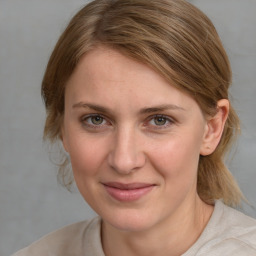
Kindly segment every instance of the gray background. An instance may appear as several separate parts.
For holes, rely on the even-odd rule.
[[[40,96],[40,84],[47,61],[57,39],[69,20],[86,1],[78,0],[0,0],[0,256],[8,255],[25,246],[49,232],[68,224],[92,217],[94,213],[89,208],[77,192],[70,193],[56,183],[56,169],[49,159],[48,153],[49,149],[42,143],[42,134],[45,114]],[[256,146],[256,99],[256,28],[256,0],[190,0],[205,11],[215,24],[230,57],[234,74],[232,92],[235,107],[242,121],[242,135],[239,141],[237,151],[229,165],[245,195],[252,205],[256,207],[255,187],[256,175],[255,168]],[[252,216],[256,217],[256,209],[245,205],[243,211]]]

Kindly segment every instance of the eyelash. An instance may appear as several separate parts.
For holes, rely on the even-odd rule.
[[[89,128],[96,129],[102,129],[103,126],[105,126],[101,124],[97,125],[92,123],[92,119],[90,124],[89,122],[88,124],[88,120],[93,118],[94,117],[98,117],[102,118],[103,122],[106,122],[110,124],[112,124],[108,121],[107,121],[107,117],[106,119],[103,115],[97,114],[91,114],[84,116],[81,118],[81,123],[82,121],[83,126],[85,126]]]
[[[158,114],[154,114],[156,115],[149,116],[146,120],[146,121],[143,125],[143,127],[150,127],[150,129],[159,130],[168,128],[170,126],[175,123],[175,120],[174,119],[169,117],[169,116]],[[83,116],[81,119],[82,125],[90,129],[103,129],[107,126],[112,124],[106,117],[100,114],[88,114],[90,115]],[[156,118],[160,118],[164,119],[165,123],[163,125],[159,125],[155,124],[152,125],[148,124],[152,121],[156,120]],[[104,124],[94,124],[92,123],[92,119],[93,117],[97,117],[102,118]],[[89,124],[88,120],[91,120]]]
[[[165,123],[162,125],[158,125],[156,124],[152,125],[153,129],[154,129],[158,130],[167,128],[173,124],[174,122],[175,121],[171,118],[165,115],[157,114],[152,116],[151,116],[147,119],[147,123],[151,122],[149,121],[154,121],[158,118],[161,118],[165,120]],[[148,125],[143,125],[146,126]]]

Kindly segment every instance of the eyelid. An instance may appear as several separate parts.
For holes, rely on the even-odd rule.
[[[90,128],[99,129],[100,129],[107,125],[111,124],[111,123],[108,118],[101,114],[97,113],[91,113],[89,114],[83,115],[80,119],[80,120],[84,127],[85,126]],[[97,125],[91,124],[85,122],[87,118],[88,119],[96,116],[100,116],[99,117],[103,118],[103,120],[107,123]]]
[[[109,120],[109,118],[102,114],[98,113],[89,113],[91,114],[86,114],[81,117],[80,120],[80,121],[84,127],[94,129],[103,129],[109,126],[113,125],[113,124],[112,120]],[[164,114],[155,114],[148,116],[143,124],[143,127],[150,129],[157,130],[166,129],[170,127],[175,123],[177,122],[174,118]],[[93,117],[97,116],[98,116],[104,119],[104,123],[102,124],[97,125],[88,123],[89,122],[85,122],[87,118]],[[166,119],[167,123],[163,125],[155,125],[148,123],[151,121],[155,118],[158,118],[156,117],[161,117]]]
[[[106,119],[104,115],[96,113],[92,113],[88,114],[82,115],[81,120],[84,120],[91,117],[99,116],[105,119]]]
[[[161,130],[159,129],[164,129],[169,127],[176,122],[175,119],[167,115],[161,114],[156,114],[149,116],[146,121],[147,124],[143,126],[147,126],[154,127],[152,128],[157,130],[157,129]],[[166,119],[168,123],[163,125],[147,125],[150,121],[157,117],[161,117]]]

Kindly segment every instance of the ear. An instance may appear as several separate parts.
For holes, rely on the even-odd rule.
[[[202,144],[201,146],[200,153],[202,155],[209,155],[214,152],[219,143],[224,129],[225,123],[228,117],[229,109],[229,101],[226,99],[222,99],[218,101],[217,106],[217,113],[212,117],[208,118],[206,122],[206,126]]]

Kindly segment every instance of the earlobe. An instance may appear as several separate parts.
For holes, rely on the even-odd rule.
[[[206,123],[205,133],[203,139],[200,152],[201,155],[208,155],[212,154],[215,150],[219,143],[224,129],[225,123],[228,117],[229,109],[229,102],[227,99],[223,99],[218,101],[217,106],[217,112],[214,116],[209,118]]]

